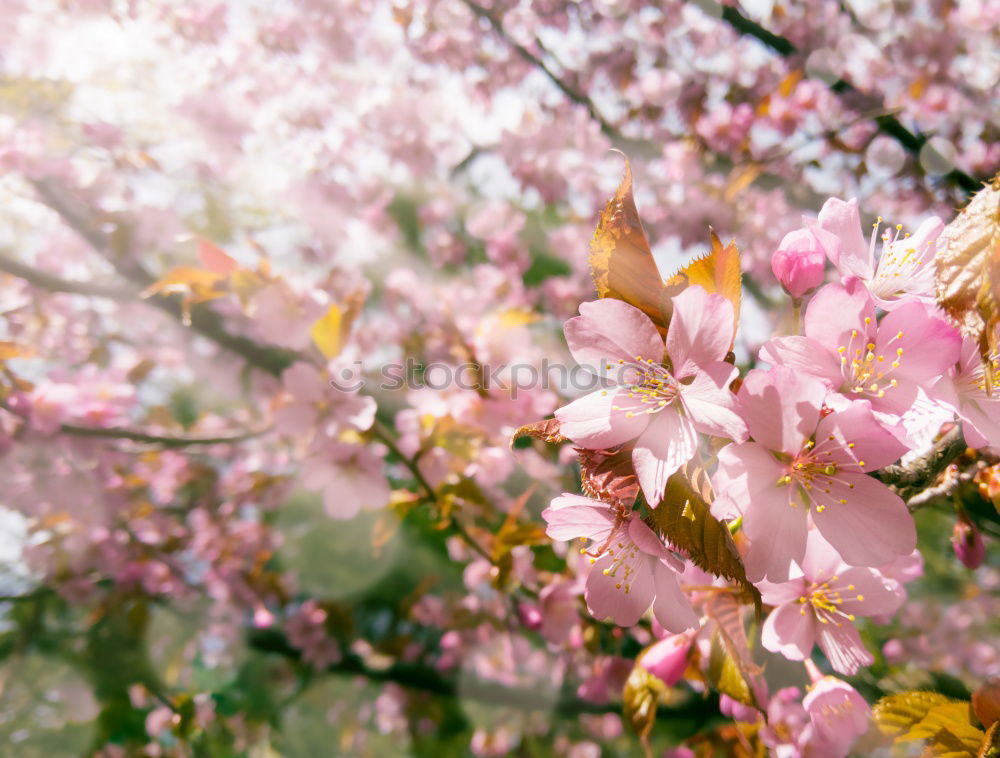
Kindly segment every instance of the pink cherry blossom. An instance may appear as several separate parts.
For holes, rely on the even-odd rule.
[[[356,393],[343,391],[331,385],[326,377],[317,368],[305,363],[296,363],[285,371],[282,376],[284,392],[279,399],[281,404],[275,412],[275,427],[279,433],[291,436],[308,438],[317,431],[334,432],[349,428],[368,430],[374,421],[376,406],[374,398]]]
[[[580,305],[581,315],[566,322],[565,332],[568,345],[577,362],[604,379],[605,386],[555,411],[563,433],[582,447],[593,449],[609,448],[636,439],[632,458],[641,487],[651,507],[660,503],[667,478],[692,457],[698,446],[698,431],[740,441],[746,438],[746,426],[734,410],[735,403],[728,387],[737,370],[723,360],[729,350],[733,313],[730,302],[693,285],[673,299],[673,316],[664,342],[650,319],[637,308],[615,299],[605,299]]]
[[[833,676],[825,676],[812,684],[802,703],[809,715],[814,731],[812,746],[814,750],[821,750],[823,755],[832,758],[844,758],[857,738],[868,730],[871,708],[861,695],[849,684]]]
[[[823,407],[828,391],[821,381],[780,365],[769,371],[753,370],[745,378],[738,397],[753,441],[728,445],[719,452],[719,466],[713,480],[718,496],[712,511],[719,516],[743,514],[743,530],[751,542],[745,560],[750,580],[765,578],[775,581],[787,581],[792,562],[800,562],[806,552],[806,538],[810,519],[850,565],[879,566],[914,551],[916,536],[913,520],[899,496],[865,473],[896,461],[905,447],[878,424],[866,402],[856,401],[835,412]]]
[[[951,542],[956,555],[964,566],[972,571],[979,568],[985,560],[985,547],[982,535],[975,525],[964,516],[960,516],[956,521],[952,533]]]
[[[833,547],[815,530],[808,535],[808,548],[801,562],[802,576],[783,583],[757,582],[765,603],[776,606],[765,621],[761,636],[763,647],[793,660],[807,660],[814,645],[818,644],[834,669],[843,675],[853,675],[862,666],[868,665],[874,660],[863,644],[854,625],[856,617],[892,613],[903,603],[904,594],[897,582],[887,579],[874,569],[848,566]]]
[[[920,389],[929,385],[948,370],[958,358],[960,338],[956,330],[940,315],[920,302],[908,301],[877,322],[874,299],[856,279],[845,284],[828,284],[814,295],[805,313],[804,326],[805,336],[774,337],[761,349],[760,358],[774,364],[784,364],[822,379],[835,391],[850,399],[867,399],[875,411],[897,419],[914,405]]]
[[[605,503],[578,495],[564,494],[554,499],[542,515],[548,524],[547,535],[558,540],[587,539],[591,541],[591,550],[587,551],[592,567],[586,581],[584,596],[591,613],[598,619],[610,618],[620,626],[633,626],[652,605],[655,618],[667,630],[678,633],[697,625],[698,619],[680,587],[677,574],[683,570],[683,563],[666,548],[662,540],[633,512],[627,512]]]
[[[302,465],[302,483],[308,489],[321,491],[326,511],[332,518],[351,519],[363,509],[375,510],[384,507],[389,501],[391,490],[382,468],[382,460],[371,448],[340,442],[322,437],[312,445]]]
[[[823,229],[806,228],[787,233],[773,254],[771,260],[771,267],[775,277],[790,296],[794,298],[800,298],[816,289],[824,281],[824,268],[827,256],[826,247],[833,243],[828,239],[831,235]]]
[[[963,431],[966,441],[973,447],[1000,447],[1000,361],[994,356],[988,370],[992,372],[992,394],[986,394],[986,373],[975,340],[966,338],[962,343],[958,362],[951,372],[934,385],[929,394],[935,399],[956,413],[963,422]]]
[[[690,633],[671,635],[658,641],[643,652],[637,660],[647,671],[657,677],[669,686],[673,686],[681,679],[688,664],[688,655],[693,641]]]
[[[878,306],[886,310],[892,310],[908,302],[920,301],[933,303],[935,295],[934,286],[934,260],[937,241],[944,227],[943,222],[935,216],[923,221],[912,236],[907,233],[900,236],[902,226],[897,226],[894,234],[887,231],[881,236],[882,250],[876,261],[877,224],[867,245],[862,233],[857,199],[846,202],[832,197],[824,205],[819,214],[817,222],[818,228],[835,235],[839,244],[827,248],[831,260],[844,277],[859,277],[870,291]]]

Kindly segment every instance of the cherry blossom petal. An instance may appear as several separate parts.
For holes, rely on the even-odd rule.
[[[766,618],[761,631],[761,642],[764,648],[773,652],[779,653],[790,660],[804,660],[808,658],[816,639],[816,627],[820,626],[813,613],[795,604],[786,604],[775,608]]]
[[[880,424],[875,418],[867,401],[854,401],[840,410],[827,416],[820,421],[816,429],[816,440],[818,444],[824,440],[835,443],[830,458],[832,462],[849,464],[855,470],[876,470],[897,461],[906,451],[906,446]]]
[[[850,676],[856,673],[861,667],[870,665],[875,660],[870,652],[864,647],[857,630],[853,624],[845,622],[839,624],[829,623],[822,624],[817,623],[815,629],[817,641],[835,671],[846,676]]]
[[[759,352],[759,359],[773,365],[782,365],[817,377],[825,381],[833,388],[837,388],[843,383],[843,374],[839,361],[831,351],[816,341],[804,336],[795,335],[771,339],[762,346]]]
[[[734,317],[732,304],[721,295],[708,293],[700,286],[690,286],[673,298],[673,311],[666,338],[666,348],[672,364],[672,373],[679,379],[695,374],[701,366],[721,361],[729,351],[732,340],[733,321]]]
[[[632,455],[632,461],[641,487],[649,505],[654,508],[662,498],[667,479],[693,456],[697,448],[697,434],[690,419],[673,406],[668,406],[654,416],[653,421],[637,440]]]
[[[816,428],[823,401],[829,389],[818,379],[803,375],[790,368],[782,366],[776,366],[768,371],[754,370],[748,374],[742,385],[738,396],[741,410],[754,440],[768,449],[792,454],[797,453]]]
[[[717,494],[716,502],[723,498],[729,498],[737,502],[741,514],[746,509],[746,505],[754,502],[759,494],[774,489],[779,478],[785,474],[784,466],[763,446],[755,442],[727,445],[718,454],[718,467],[712,478],[714,488]]]
[[[654,586],[651,568],[643,553],[631,565],[635,573],[630,585],[623,582],[624,566],[618,566],[614,576],[603,572],[612,569],[613,559],[607,552],[594,565],[587,579],[584,595],[591,614],[598,620],[609,618],[618,625],[627,627],[635,625],[653,601]]]
[[[828,493],[814,487],[811,493],[815,507],[812,511],[813,520],[825,539],[838,551],[846,564],[858,566],[880,566],[891,562],[895,557],[911,553],[916,545],[916,532],[912,517],[901,498],[875,479],[859,473],[839,473],[830,484]]]
[[[684,570],[684,563],[668,550],[659,536],[654,533],[639,517],[633,517],[630,521],[628,527],[629,536],[639,549],[653,557],[665,562],[675,571],[680,572]]]
[[[747,426],[743,419],[736,411],[737,404],[735,395],[729,390],[728,385],[739,371],[728,363],[720,362],[705,367],[695,375],[691,384],[682,388],[681,401],[698,431],[710,435],[729,438],[737,442],[745,441],[747,434]]]
[[[654,575],[655,597],[653,604],[653,612],[656,619],[666,630],[675,633],[679,633],[699,626],[699,620],[688,599],[680,587],[677,573],[661,562],[657,561],[653,568]]]
[[[823,582],[828,580],[837,573],[844,565],[842,558],[836,550],[822,535],[817,529],[811,529],[808,534],[805,554],[801,562],[801,566],[805,576],[811,581]]]
[[[832,263],[842,272],[865,278],[870,278],[874,268],[873,252],[866,242],[861,229],[860,217],[857,200],[844,201],[836,198],[830,198],[825,202],[818,215],[817,220],[819,227],[835,235],[840,242],[839,246],[830,246],[827,251]]]
[[[844,612],[860,616],[882,615],[895,613],[905,600],[905,593],[897,581],[885,577],[879,572],[872,569],[860,567],[851,567],[838,572],[838,579],[833,585],[840,593],[843,599],[838,605]]]
[[[618,299],[607,298],[580,304],[580,316],[569,319],[563,328],[569,349],[576,362],[600,375],[605,375],[607,362],[616,365],[620,360],[628,363],[638,359],[651,360],[658,364],[663,360],[664,343],[652,321],[641,310]]]
[[[834,283],[826,285],[815,294],[807,307],[804,319],[805,335],[834,353],[839,347],[862,346],[867,344],[876,333],[875,306],[870,294],[859,280],[850,280],[844,285]]]
[[[598,390],[588,394],[555,411],[555,417],[560,421],[560,431],[580,446],[590,449],[610,448],[635,438],[648,426],[650,417],[643,411],[631,411],[636,402],[628,397],[628,390],[623,387],[607,390]]]
[[[565,494],[559,497],[554,498],[549,507],[542,512],[542,517],[547,523],[546,533],[551,539],[567,541],[579,538],[585,538],[598,542],[605,540],[612,530],[614,519],[610,509],[597,501],[577,495]]]
[[[805,583],[801,577],[787,582],[772,582],[765,580],[758,581],[754,584],[761,593],[762,599],[765,604],[777,606],[795,602],[805,594]]]
[[[923,381],[941,376],[959,360],[962,340],[957,330],[929,306],[920,302],[908,302],[885,316],[879,326],[875,352],[884,357],[885,362],[897,361],[900,366],[891,374],[887,372],[887,376],[904,376],[914,381]]]

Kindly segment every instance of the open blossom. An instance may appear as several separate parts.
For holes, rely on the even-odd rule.
[[[363,509],[375,510],[384,507],[390,499],[391,491],[389,483],[383,471],[382,460],[371,448],[327,438],[320,438],[311,445],[310,450],[302,465],[301,481],[306,488],[321,491],[326,512],[330,517],[338,519],[349,519],[354,517]]]
[[[808,547],[801,562],[802,576],[783,583],[761,582],[757,584],[764,602],[777,607],[768,615],[762,630],[762,643],[765,648],[793,660],[807,660],[815,643],[819,645],[834,669],[843,675],[853,675],[862,666],[870,665],[874,659],[864,646],[854,625],[856,617],[889,614],[897,611],[906,596],[896,580],[887,579],[874,569],[847,566],[837,551],[814,529],[808,536]]]
[[[933,310],[919,302],[908,302],[877,321],[874,299],[856,279],[843,284],[829,284],[816,293],[810,302],[804,318],[805,335],[774,338],[762,347],[760,358],[774,364],[784,364],[822,379],[835,391],[850,399],[868,399],[875,411],[897,419],[913,407],[921,387],[927,387],[946,372],[958,358],[960,338],[956,330]]]
[[[281,399],[282,405],[274,412],[275,428],[282,434],[290,436],[307,436],[327,424],[332,432],[347,427],[365,430],[371,427],[375,417],[376,403],[372,397],[353,392],[346,392],[333,386],[317,368],[300,361],[288,368],[282,375],[283,393]]]
[[[753,581],[766,577],[772,581],[787,581],[792,562],[802,562],[810,519],[850,565],[881,566],[913,551],[917,540],[913,520],[899,496],[865,473],[896,461],[905,447],[878,424],[866,402],[860,400],[834,412],[823,406],[828,390],[821,381],[778,365],[769,371],[753,370],[747,375],[738,396],[753,441],[728,445],[719,452],[719,467],[712,479],[718,495],[712,507],[715,516],[744,515],[743,531],[751,542],[745,560],[748,577]]]
[[[987,395],[986,374],[975,340],[966,338],[962,344],[958,365],[952,373],[935,384],[930,393],[937,400],[955,412],[963,421],[963,431],[966,441],[973,447],[1000,447],[1000,362],[994,355],[988,369],[992,374],[992,393]]]
[[[615,381],[555,411],[563,434],[585,449],[605,449],[636,439],[631,457],[642,489],[651,507],[659,504],[668,478],[693,456],[698,445],[697,431],[740,441],[746,438],[746,426],[734,409],[735,401],[727,387],[738,371],[723,360],[729,350],[733,316],[732,305],[724,298],[692,285],[673,299],[674,312],[664,342],[653,323],[642,311],[617,299],[604,299],[580,305],[581,315],[565,323],[566,340],[576,361],[603,378],[616,371]]]
[[[652,604],[654,617],[668,631],[681,632],[697,625],[698,619],[680,587],[677,574],[683,570],[683,563],[666,548],[662,540],[635,514],[596,500],[573,494],[565,494],[554,499],[542,515],[548,524],[547,535],[558,540],[588,539],[592,542],[589,554],[593,566],[586,581],[584,596],[591,614],[598,619],[611,618],[618,626],[633,626]]]
[[[827,248],[831,260],[842,276],[859,278],[870,291],[879,307],[889,311],[908,302],[921,301],[931,303],[935,300],[934,261],[937,241],[944,227],[943,223],[938,217],[931,217],[922,222],[913,235],[907,234],[900,235],[902,228],[897,226],[894,234],[888,231],[881,235],[882,251],[876,261],[877,224],[868,244],[862,233],[857,200],[845,201],[830,197],[820,211],[817,222],[819,229],[832,233],[840,243]]]

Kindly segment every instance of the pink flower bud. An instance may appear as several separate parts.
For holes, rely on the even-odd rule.
[[[857,691],[847,683],[832,676],[827,676],[814,683],[802,702],[811,720],[817,736],[824,745],[823,755],[842,756],[847,755],[852,742],[867,730],[869,722],[870,707]]]
[[[540,628],[543,621],[543,617],[542,613],[537,606],[527,603],[518,605],[518,613],[522,624],[529,629],[536,630]]]
[[[956,556],[969,570],[975,570],[981,566],[985,558],[985,546],[981,535],[977,528],[969,521],[961,516],[955,523],[951,540]]]
[[[691,637],[687,634],[677,634],[662,639],[644,651],[638,658],[638,663],[649,672],[669,686],[676,684],[682,677],[687,665],[688,654],[691,644]]]
[[[816,230],[807,228],[794,231],[785,235],[772,257],[771,263],[772,271],[787,293],[794,298],[800,298],[817,288],[823,282],[826,257],[826,250]]]

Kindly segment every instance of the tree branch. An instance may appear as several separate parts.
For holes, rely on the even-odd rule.
[[[100,297],[124,301],[137,299],[139,294],[138,289],[128,287],[65,279],[25,264],[0,251],[0,270],[26,281],[35,287],[49,291]]]
[[[234,444],[264,435],[270,431],[270,427],[234,435],[211,437],[196,437],[156,435],[136,430],[119,427],[92,427],[69,424],[61,424],[60,431],[65,434],[78,436],[128,440],[142,443],[157,444],[166,447],[178,447],[223,444]]]
[[[929,452],[907,465],[891,465],[872,473],[875,478],[896,488],[901,494],[922,489],[930,485],[947,466],[966,450],[967,446],[960,426],[956,425],[953,429],[946,433]]]
[[[745,16],[734,6],[726,4],[720,6],[722,19],[739,34],[753,37],[784,58],[790,58],[800,54],[798,48],[787,39],[768,30]],[[912,133],[893,114],[883,113],[872,118],[881,133],[891,137],[911,154],[917,155],[928,139],[925,135]],[[850,98],[863,100],[868,108],[885,109],[881,98],[859,90],[846,80],[840,79],[830,85],[830,89],[844,99]],[[945,180],[961,189],[968,194],[978,191],[982,183],[957,168],[944,175]]]
[[[109,261],[119,274],[143,290],[155,282],[155,278],[138,263],[130,258],[116,255],[106,234],[69,198],[51,180],[34,180],[32,184],[42,202],[55,212],[102,257]],[[226,349],[240,356],[250,364],[277,377],[291,364],[301,359],[301,355],[288,349],[262,345],[246,337],[231,334],[226,327],[222,317],[208,306],[201,304],[191,310],[191,329]],[[146,302],[167,312],[180,322],[183,317],[183,307],[176,297],[154,297]]]

